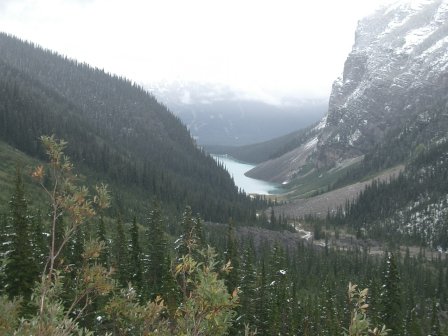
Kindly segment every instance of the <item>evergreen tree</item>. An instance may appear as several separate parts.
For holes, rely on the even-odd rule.
[[[46,234],[43,227],[42,220],[41,212],[37,210],[37,212],[31,219],[31,236],[34,259],[37,265],[39,272],[43,271],[46,260],[47,262],[48,250],[48,244],[46,240]]]
[[[11,251],[12,237],[12,229],[9,222],[7,214],[0,214],[0,274],[0,292],[3,296],[6,286],[6,275],[5,271],[7,263],[8,257]]]
[[[110,258],[109,243],[106,237],[106,231],[105,227],[104,218],[102,214],[100,214],[99,219],[99,221],[97,231],[97,240],[104,245],[100,255],[99,260],[100,263],[105,267],[109,266],[110,260],[109,262]]]
[[[129,268],[130,272],[130,280],[133,285],[137,287],[140,294],[143,288],[142,263],[142,254],[140,246],[139,237],[139,232],[136,217],[134,216],[130,232],[131,239],[130,244],[130,256],[129,254],[130,260]]]
[[[196,242],[198,249],[201,249],[206,247],[206,243],[205,236],[203,228],[202,221],[199,215],[197,215],[195,219],[195,234]]]
[[[431,317],[431,331],[430,336],[442,336],[441,328],[438,313],[438,308],[436,302],[434,301],[432,306]]]
[[[180,237],[176,242],[176,248],[178,257],[181,257],[186,254],[190,253],[190,249],[197,247],[197,241],[198,241],[196,233],[196,228],[197,224],[192,214],[192,210],[190,206],[186,206],[182,216],[181,226],[182,230],[182,233]]]
[[[81,267],[83,258],[82,257],[84,251],[85,237],[85,233],[83,227],[79,227],[74,234],[73,241],[72,239],[68,246],[69,248],[69,262],[70,264],[75,266],[76,269],[79,269]]]
[[[271,260],[269,267],[269,303],[269,334],[273,335],[276,334],[284,334],[288,323],[288,306],[284,303],[289,301],[289,294],[288,279],[289,275],[286,268],[287,266],[285,262],[285,254],[282,248],[276,243],[275,243],[273,248]]]
[[[127,241],[123,223],[122,221],[121,214],[118,214],[116,222],[116,229],[115,238],[113,244],[113,260],[112,264],[115,270],[115,276],[118,282],[121,287],[125,288],[130,280],[129,273],[129,259]]]
[[[30,298],[34,284],[38,277],[38,272],[36,263],[33,257],[32,244],[30,237],[30,231],[27,204],[25,197],[24,187],[21,170],[17,169],[16,174],[15,189],[10,202],[10,220],[13,231],[10,249],[12,249],[8,255],[9,260],[5,270],[6,280],[6,290],[10,298],[21,296],[28,300]]]
[[[277,220],[274,209],[272,206],[271,208],[269,220],[269,228],[271,229],[275,229],[277,226]]]
[[[171,261],[165,229],[165,224],[163,220],[161,208],[159,203],[155,201],[154,202],[146,220],[147,231],[146,238],[148,250],[145,275],[146,281],[146,296],[152,299],[159,295],[163,297],[167,304],[170,311],[175,309],[177,301],[177,291],[175,281],[171,271]]]
[[[238,243],[235,235],[234,224],[233,220],[231,219],[228,224],[227,239],[227,247],[225,253],[225,263],[231,265],[231,270],[226,276],[226,285],[230,293],[239,286],[239,260]]]
[[[256,327],[261,335],[269,335],[268,331],[270,310],[269,309],[269,297],[268,299],[269,291],[267,280],[266,268],[265,263],[266,262],[263,258],[261,261],[261,268],[260,275],[257,287],[258,289],[256,300],[256,312],[257,320]]]
[[[257,294],[257,282],[258,278],[257,274],[255,254],[253,242],[249,241],[246,245],[243,251],[241,261],[241,271],[240,294],[239,292],[240,300],[240,306],[237,311],[241,318],[240,326],[247,325],[252,327],[256,326],[257,319],[256,318]]]
[[[400,278],[395,258],[393,253],[386,253],[383,277],[383,283],[380,296],[381,304],[381,318],[383,322],[391,332],[394,335],[402,335],[402,329],[403,319],[402,310],[402,302],[400,282]]]

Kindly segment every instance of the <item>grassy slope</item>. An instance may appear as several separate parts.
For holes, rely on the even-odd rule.
[[[30,176],[31,170],[41,162],[8,145],[0,140],[0,211],[7,210],[10,198],[14,189],[16,167],[20,167],[22,170],[26,187],[26,194],[27,199],[33,199],[33,204],[38,205],[43,205],[45,202],[40,188],[37,184],[33,182]]]

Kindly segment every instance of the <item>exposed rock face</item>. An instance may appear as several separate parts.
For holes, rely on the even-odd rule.
[[[334,82],[325,123],[321,129],[311,155],[317,168],[331,167],[341,161],[367,153],[372,146],[381,141],[388,130],[403,125],[410,119],[418,115],[423,115],[430,110],[433,104],[445,104],[448,100],[448,0],[415,0],[413,1],[401,1],[379,10],[372,15],[360,21],[356,32],[354,46],[345,63],[342,77]],[[297,170],[281,176],[286,179],[298,172],[300,167],[293,167]],[[261,169],[251,177],[266,176]],[[310,148],[305,149],[310,153]]]
[[[448,91],[448,0],[420,0],[409,2],[400,2],[377,11],[375,14],[360,21],[356,33],[355,44],[345,63],[342,79],[338,79],[334,84],[330,100],[326,126],[319,138],[318,147],[318,164],[327,165],[338,159],[363,154],[374,144],[380,140],[387,130],[402,123],[414,114],[419,113],[430,106],[434,99],[446,99]]]

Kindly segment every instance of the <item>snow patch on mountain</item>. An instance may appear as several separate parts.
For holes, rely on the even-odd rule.
[[[359,129],[355,129],[357,130],[349,137],[349,143],[352,147],[353,146],[355,142],[359,139],[361,135],[361,131]]]
[[[327,116],[324,116],[316,127],[314,127],[314,130],[320,130],[325,128],[327,120]]]
[[[316,138],[311,139],[309,142],[304,145],[304,149],[307,150],[308,150],[313,147],[315,147],[318,141],[318,137],[314,137]]]
[[[355,44],[344,65],[343,76],[334,82],[325,126],[319,136],[318,146],[319,156],[323,163],[333,165],[334,161],[364,154],[375,144],[379,142],[389,129],[397,126],[397,121],[410,118],[431,101],[432,96],[443,97],[448,90],[448,14],[448,0],[420,0],[411,2],[407,1],[400,1],[393,5],[379,10],[359,22],[355,37]],[[338,154],[334,152],[337,145]]]

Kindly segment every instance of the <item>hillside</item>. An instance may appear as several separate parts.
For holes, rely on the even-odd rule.
[[[14,189],[14,178],[16,174],[16,169],[18,168],[22,170],[22,172],[28,175],[33,167],[37,166],[41,162],[28,156],[22,152],[0,141],[0,212],[4,212],[9,206],[9,201]],[[34,183],[30,183],[30,187],[27,191],[33,196],[41,194],[39,186]],[[25,181],[30,182],[31,176]],[[32,197],[38,201],[39,197]],[[45,204],[39,204],[39,206],[45,206]]]
[[[314,132],[312,127],[302,129],[274,139],[259,143],[243,146],[216,146],[209,145],[203,147],[209,152],[215,154],[228,154],[235,158],[244,162],[254,163],[255,164],[264,162],[270,159],[278,157],[282,154],[288,152],[305,141],[310,136],[310,132]]]
[[[31,156],[39,158],[43,155],[38,139],[42,134],[53,134],[68,141],[69,145],[67,153],[76,164],[89,171],[89,176],[110,182],[121,208],[131,209],[155,197],[174,209],[182,209],[185,204],[189,204],[206,218],[227,219],[229,212],[240,218],[249,218],[253,202],[240,195],[228,173],[216,164],[213,159],[197,148],[187,129],[169,110],[143,89],[127,80],[76,62],[4,34],[0,34],[0,139]]]
[[[338,214],[334,214],[329,220],[334,223],[343,223],[357,231],[363,231],[365,235],[378,239],[422,246],[426,246],[443,251],[448,250],[448,214],[447,210],[448,198],[448,190],[446,182],[448,178],[448,142],[445,140],[426,149],[422,149],[421,153],[412,160],[398,177],[389,181],[376,181],[361,192],[357,200],[341,207],[342,211]]]

